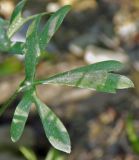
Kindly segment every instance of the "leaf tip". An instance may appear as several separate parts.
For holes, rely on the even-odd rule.
[[[60,150],[68,154],[72,153],[71,152],[71,145],[67,145],[69,146],[65,146],[64,148],[58,148],[60,147],[56,148],[56,149]]]
[[[65,152],[69,154],[71,153],[71,146],[69,146]]]
[[[70,152],[71,154],[71,145],[69,137],[67,140],[69,142],[65,142],[65,143],[51,137],[50,139],[49,137],[49,140],[52,146],[56,149],[69,154]]]
[[[17,138],[16,140],[15,138],[11,136],[11,139],[13,143],[17,142]]]
[[[121,76],[121,80],[120,78],[119,83],[118,89],[132,88],[134,88],[134,84],[131,79],[127,78],[129,77]]]
[[[135,87],[134,83],[130,80],[130,88],[134,88]]]

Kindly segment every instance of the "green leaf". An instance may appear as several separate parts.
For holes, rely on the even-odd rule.
[[[103,80],[102,85],[100,84],[99,83],[97,87],[96,85],[96,90],[101,92],[116,93],[116,89],[123,89],[130,88],[134,87],[134,85],[132,81],[128,78],[125,76],[120,75],[116,74],[108,73],[109,72],[105,73],[106,77],[101,79]],[[99,75],[101,74],[100,72]],[[97,82],[97,79],[96,80]]]
[[[22,0],[22,1],[18,3],[13,12],[11,17],[10,22],[9,28],[7,33],[9,38],[13,36],[13,35],[24,23],[24,19],[22,17],[22,10],[27,0]]]
[[[62,123],[54,113],[42,102],[35,96],[34,95],[34,100],[37,107],[37,109],[39,113],[41,120],[42,121],[45,132],[46,135],[49,141],[52,145],[55,148],[64,152],[69,153],[70,153],[71,149],[70,139],[68,133],[66,129]]]
[[[22,48],[24,47],[22,47],[24,43],[20,42],[18,42],[12,43],[8,37],[6,31],[6,29],[9,23],[7,22],[9,21],[6,21],[0,18],[0,49],[1,51],[5,51],[15,54],[22,54]]]
[[[26,4],[27,0],[21,0],[16,6],[13,12],[10,20],[10,24],[14,22],[12,21],[17,21],[18,23],[17,19],[18,21],[18,17],[21,17],[22,10],[25,5],[25,2]]]
[[[24,43],[22,42],[16,42],[11,45],[9,50],[7,51],[13,54],[16,54],[23,55],[23,51]]]
[[[124,66],[119,62],[115,61],[105,61],[94,64],[88,65],[87,66],[75,69],[62,73],[57,74],[45,80],[38,81],[34,84],[56,84],[72,86],[83,88],[94,89],[98,91],[113,93],[117,92],[116,91],[116,89],[122,89],[132,87],[134,86],[131,80],[124,76],[119,75],[117,74],[111,73],[109,72],[121,70],[120,69]]]
[[[38,38],[38,28],[41,17],[41,15],[38,15],[29,27],[27,33],[26,38],[26,42],[24,46],[25,59],[25,63],[26,79],[27,81],[32,82],[35,76],[36,69],[36,65],[38,61],[38,57],[40,56],[40,52],[42,52],[40,50]]]
[[[23,155],[26,159],[27,160],[37,160],[37,156],[36,156],[34,151],[29,148],[25,147],[21,146],[23,147],[20,147],[20,150]]]
[[[22,17],[22,13],[23,7],[24,7],[26,2],[28,1],[26,0],[22,0],[22,1],[18,3],[13,12],[11,17],[9,27],[7,33],[8,37],[11,38],[22,26],[30,20],[35,19],[39,15],[43,16],[44,15],[50,14],[52,13],[48,13],[46,12],[42,13],[27,17],[27,18]]]
[[[63,21],[66,15],[69,11],[71,7],[68,5],[67,5],[63,7],[54,13],[50,18],[44,27],[44,28],[40,36],[40,45],[42,50],[44,50],[46,46],[47,45],[54,34],[58,29]]]
[[[126,121],[126,128],[127,136],[133,150],[136,154],[139,154],[139,138],[136,131],[134,124],[134,120],[132,115],[129,115]]]
[[[23,98],[16,108],[13,118],[11,126],[11,138],[13,142],[15,142],[19,140],[21,136],[24,129],[25,124],[28,117],[29,112],[31,104],[32,104],[32,99],[31,95],[32,93],[33,92],[29,91],[27,92],[26,92]]]
[[[11,42],[10,41],[6,33],[6,27],[8,23],[8,22],[0,18],[0,50],[3,51],[7,51],[10,47]]]
[[[66,159],[64,155],[62,154],[61,153],[61,152],[57,150],[52,148],[53,149],[48,150],[50,151],[48,152],[46,157],[45,160],[65,160]]]
[[[18,91],[17,89],[13,94],[6,102],[1,108],[0,106],[0,117],[10,105],[15,99],[17,96],[19,92]]]

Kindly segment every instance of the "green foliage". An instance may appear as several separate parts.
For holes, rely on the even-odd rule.
[[[127,77],[116,74],[110,73],[112,71],[117,71],[123,67],[123,66],[120,62],[114,61],[103,61],[105,62],[100,62],[95,64],[87,65],[87,66],[71,70],[71,71],[66,72],[55,75],[46,79],[47,80],[36,81],[36,84],[58,84],[72,86],[78,87],[82,88],[95,89],[98,91],[100,91],[114,93],[116,92],[116,89],[121,89],[131,87],[133,87],[133,85],[132,81],[127,78]]]
[[[70,139],[67,131],[63,124],[61,122],[55,114],[51,111],[49,107],[48,107],[43,103],[39,100],[37,96],[34,96],[34,100],[37,107],[38,112],[40,116],[41,120],[42,121],[46,136],[47,136],[49,141],[55,148],[65,152],[70,153],[71,149],[70,144]]]
[[[129,115],[126,121],[126,130],[127,136],[133,150],[136,154],[139,154],[139,138],[136,131],[134,124],[134,120],[132,115]]]
[[[26,91],[24,96],[23,97],[21,101],[16,108],[13,118],[11,126],[11,138],[13,142],[16,142],[21,136],[24,129],[25,124],[28,117],[29,112],[31,104],[32,104],[32,95],[31,97],[33,90],[28,90],[30,91]]]
[[[4,51],[8,50],[9,48],[11,43],[9,38],[8,37],[6,33],[6,27],[8,24],[8,22],[0,18],[0,48]]]
[[[60,152],[59,151],[52,148],[53,149],[50,149],[45,158],[45,160],[65,160],[66,157]],[[38,160],[36,155],[34,151],[32,149],[22,146],[21,146],[19,150],[20,150],[20,151],[26,159],[27,160]]]
[[[44,27],[42,32],[39,38],[41,39],[39,39],[40,41],[40,46],[42,50],[44,50],[46,46],[49,42],[56,31],[57,31],[64,19],[64,18],[69,11],[70,10],[70,6],[68,5],[66,6],[65,6],[56,12],[54,12],[56,13],[52,15]]]
[[[45,159],[46,160],[65,160],[65,156],[61,154],[58,150],[52,149],[51,148],[47,155]]]
[[[20,149],[20,151],[26,159],[27,160],[37,160],[37,156],[35,155],[34,151],[26,147],[22,146],[23,147],[20,147],[19,151]]]
[[[53,112],[50,108],[45,105],[37,96],[36,90],[36,86],[42,84],[56,84],[72,86],[83,88],[94,89],[97,91],[115,93],[117,89],[129,88],[134,86],[131,80],[124,76],[118,74],[112,73],[119,70],[122,68],[122,63],[115,61],[106,61],[82,67],[66,72],[55,75],[44,80],[36,80],[35,76],[36,72],[36,68],[39,61],[40,55],[46,50],[44,49],[60,26],[71,7],[67,5],[63,7],[51,15],[52,14],[45,13],[37,14],[26,18],[22,17],[22,11],[27,0],[23,0],[18,3],[13,13],[9,22],[0,19],[0,51],[7,51],[13,54],[20,54],[25,55],[25,78],[15,93],[5,106],[0,110],[1,114],[4,112],[8,105],[15,97],[19,92],[23,92],[23,97],[20,103],[16,108],[13,118],[11,128],[11,137],[12,141],[16,142],[21,136],[28,116],[31,105],[33,103],[35,104],[40,117],[47,137],[52,146],[57,149],[65,152],[70,153],[71,149],[70,140],[67,130],[57,116]],[[33,20],[29,27],[26,34],[26,39],[25,43],[19,42],[14,43],[11,39],[14,34],[29,20]],[[45,15],[50,16],[50,17],[42,30],[39,29],[41,17]]]
[[[0,64],[0,77],[7,75],[11,75],[17,73],[22,70],[22,65],[17,58],[12,56],[13,57],[9,57],[4,60],[6,61],[2,61]]]

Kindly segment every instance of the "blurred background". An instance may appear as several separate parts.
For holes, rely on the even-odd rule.
[[[34,106],[32,107],[28,121],[23,135],[20,141],[15,144],[10,141],[10,123],[16,106],[20,100],[22,95],[18,96],[3,115],[0,118],[0,160],[76,160],[139,160],[139,72],[139,0],[64,0],[29,0],[24,10],[24,16],[29,16],[33,14],[46,11],[51,12],[55,11],[65,4],[72,4],[72,9],[64,21],[62,26],[55,35],[53,39],[48,46],[46,52],[42,54],[41,62],[38,64],[37,75],[40,79],[59,72],[65,71],[88,64],[111,59],[121,61],[125,66],[121,73],[130,77],[133,81],[135,85],[135,89],[119,90],[116,94],[98,93],[90,90],[52,85],[38,87],[38,92],[41,99],[50,106],[61,119],[69,132],[72,144],[72,151],[70,155],[67,155],[52,149],[45,136],[43,128]],[[0,107],[6,102],[16,89],[20,82],[24,77],[24,59],[20,56],[12,56],[8,53],[0,53]],[[16,4],[20,0],[0,0],[0,16],[8,20]],[[28,26],[26,24],[14,37],[14,41],[24,41],[26,31]],[[47,19],[45,17],[42,22],[42,26]]]

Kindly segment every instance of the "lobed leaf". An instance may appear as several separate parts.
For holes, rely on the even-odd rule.
[[[111,73],[109,72],[116,71],[122,68],[123,65],[119,62],[115,61],[104,61],[95,64],[87,65],[87,66],[75,69],[62,73],[57,74],[45,80],[37,81],[36,84],[56,84],[72,86],[83,88],[94,89],[98,91],[104,92],[115,93],[117,88],[118,89],[129,88],[134,86],[131,80],[124,76],[119,75],[117,74]]]
[[[23,132],[26,121],[28,117],[29,112],[31,104],[32,104],[31,91],[27,91],[29,92],[26,92],[23,98],[16,108],[12,121],[11,128],[11,138],[13,142],[15,142],[19,140]]]
[[[44,50],[46,46],[47,45],[54,34],[58,29],[63,21],[66,15],[69,11],[71,7],[68,5],[67,5],[63,7],[54,13],[50,18],[44,27],[44,28],[40,36],[40,45],[42,50]]]
[[[34,100],[42,122],[45,132],[46,135],[49,141],[52,145],[55,148],[64,152],[69,153],[70,153],[71,149],[70,139],[68,133],[66,129],[62,123],[56,115],[43,103],[35,96],[34,95]]]

